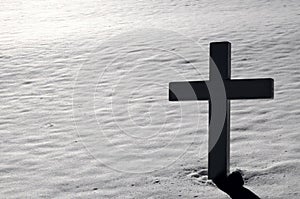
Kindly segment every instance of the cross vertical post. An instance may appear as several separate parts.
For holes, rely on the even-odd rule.
[[[208,179],[215,179],[216,177],[225,176],[229,173],[230,141],[230,100],[226,99],[226,114],[222,131],[219,137],[213,136],[213,135],[219,134],[219,132],[213,132],[213,128],[209,128],[209,143],[208,166]],[[228,42],[215,42],[210,44],[210,55],[209,64],[210,72],[209,76],[211,82],[217,79],[219,74],[220,74],[223,80],[229,80],[231,77],[231,44]],[[211,113],[212,107],[211,100],[209,100],[209,122],[211,119]],[[219,140],[212,140],[217,138]]]

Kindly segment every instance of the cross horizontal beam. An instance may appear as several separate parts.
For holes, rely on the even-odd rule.
[[[263,79],[247,79],[223,80],[226,93],[227,99],[233,100],[246,99],[270,99],[274,98],[274,80],[270,78],[265,78]],[[169,82],[169,101],[180,101],[201,100],[209,100],[210,96],[209,91],[207,85],[209,85],[211,81],[189,81],[185,82]]]

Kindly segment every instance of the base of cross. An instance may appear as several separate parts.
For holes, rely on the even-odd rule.
[[[213,181],[219,189],[223,191],[229,195],[232,199],[260,199],[259,197],[248,189],[244,187],[243,188],[244,182],[244,181],[240,172],[236,171],[234,172],[233,172],[229,175],[228,176],[215,178]]]

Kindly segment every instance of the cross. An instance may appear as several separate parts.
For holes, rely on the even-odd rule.
[[[209,143],[208,166],[208,178],[213,180],[218,177],[227,176],[229,172],[230,142],[230,100],[253,99],[274,98],[274,80],[270,78],[258,79],[230,79],[231,75],[231,44],[228,42],[214,42],[210,44],[210,55],[209,66],[210,68],[209,81],[169,82],[169,101],[209,100]],[[213,114],[221,114],[222,107],[224,111],[223,117],[224,125],[217,131],[211,123]],[[220,110],[216,109],[212,110],[215,104],[221,104]],[[215,100],[212,99],[212,93],[214,94]],[[217,84],[220,79],[221,85]],[[222,90],[224,94],[222,98]]]

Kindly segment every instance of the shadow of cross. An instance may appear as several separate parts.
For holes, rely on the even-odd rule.
[[[208,166],[208,178],[213,180],[220,177],[227,176],[229,172],[230,139],[229,135],[230,129],[230,100],[251,99],[255,99],[274,98],[274,82],[272,78],[256,79],[230,79],[231,63],[231,44],[228,42],[214,42],[210,44],[210,57],[209,66],[210,68],[209,81],[169,82],[169,101],[209,100],[209,143]],[[212,123],[214,113],[215,115],[222,115],[224,124],[219,129],[213,128],[216,123]],[[213,94],[216,100],[212,100]],[[213,109],[214,105],[217,109]],[[223,116],[222,114],[222,109],[224,113]]]

